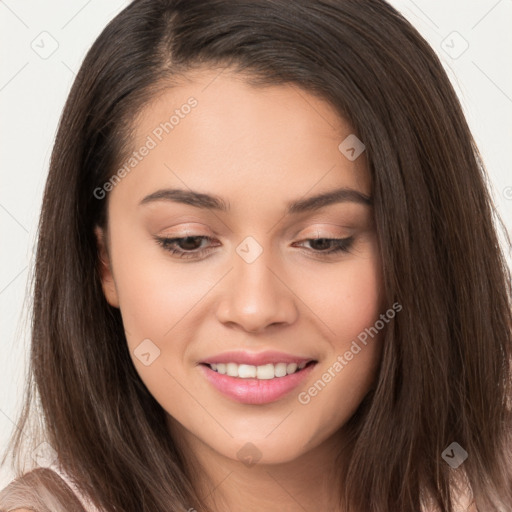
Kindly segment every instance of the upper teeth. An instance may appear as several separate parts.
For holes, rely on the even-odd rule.
[[[293,363],[281,363],[273,364],[271,363],[259,366],[232,363],[224,363],[210,364],[211,369],[219,373],[234,377],[245,378],[267,379],[271,379],[275,377],[283,377],[293,373],[305,367],[307,363],[303,362],[299,364]]]

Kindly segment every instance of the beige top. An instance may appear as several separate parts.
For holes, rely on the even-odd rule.
[[[40,467],[29,472],[14,480],[0,492],[0,512],[9,512],[21,509],[26,509],[37,512],[101,512],[84,496],[79,492],[77,487],[64,471],[55,464],[47,468]]]
[[[87,512],[102,512],[94,506],[90,500],[81,494],[77,487],[70,478],[58,464],[52,464],[49,468],[57,473],[66,483],[70,487],[85,510]]]
[[[22,509],[26,509],[38,512],[102,512],[79,492],[77,487],[59,465],[55,464],[47,468],[37,468],[14,480],[0,492],[0,512],[11,512]],[[460,499],[454,510],[458,512],[477,512],[476,508],[469,498]],[[428,511],[430,506],[426,506],[423,510]]]

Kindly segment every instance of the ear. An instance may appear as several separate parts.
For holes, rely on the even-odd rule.
[[[117,291],[111,267],[111,264],[107,246],[106,235],[103,229],[97,226],[96,226],[94,230],[96,236],[99,260],[98,263],[103,292],[108,303],[114,307],[119,308],[119,303]]]

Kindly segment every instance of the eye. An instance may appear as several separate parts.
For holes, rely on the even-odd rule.
[[[354,241],[354,236],[344,238],[313,238],[307,239],[300,243],[308,242],[313,248],[313,252],[317,253],[320,255],[328,255],[343,252],[348,252],[352,246]]]
[[[156,237],[156,241],[167,251],[181,258],[196,258],[202,256],[207,252],[209,252],[211,248],[200,248],[203,241],[210,241],[214,240],[210,237],[204,236],[188,236],[186,237],[176,238]]]
[[[203,242],[211,243],[215,240],[211,237],[198,235],[199,236],[192,236],[171,238],[163,237],[155,237],[156,242],[160,245],[167,251],[180,258],[191,259],[198,259],[210,252],[214,246],[206,247],[202,246]],[[310,238],[296,244],[301,244],[305,242],[311,243],[312,249],[309,251],[321,256],[326,256],[342,252],[348,252],[352,246],[354,241],[354,236],[344,238]]]

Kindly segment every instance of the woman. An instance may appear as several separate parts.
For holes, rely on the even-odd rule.
[[[318,0],[199,1],[135,0],[109,24],[91,48],[74,83],[60,123],[42,208],[36,267],[30,386],[19,432],[27,425],[32,398],[40,398],[45,428],[31,438],[41,467],[21,475],[0,494],[1,509],[128,511],[323,510],[335,512],[504,511],[512,507],[510,455],[511,330],[510,279],[493,223],[496,213],[485,185],[484,169],[455,93],[434,52],[408,22],[384,1]],[[23,438],[16,434],[12,450],[20,453]]]

